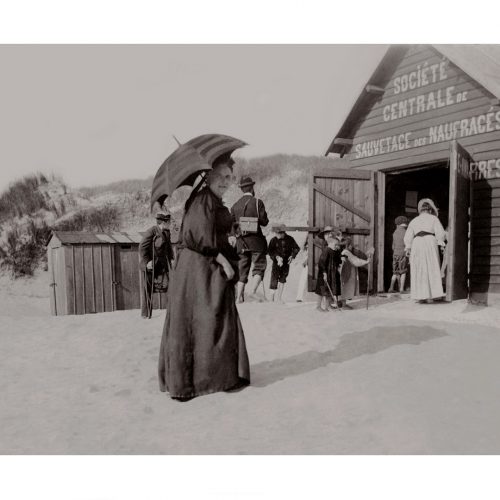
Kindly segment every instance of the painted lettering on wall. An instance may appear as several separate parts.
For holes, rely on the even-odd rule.
[[[406,98],[384,106],[383,111],[383,121],[387,122],[438,109],[458,103],[463,102],[467,100],[467,91],[457,92],[454,85],[449,86],[433,91],[423,93],[417,96]],[[440,62],[430,65],[426,62],[417,66],[415,70],[395,78],[394,81],[394,95],[397,95],[414,90],[424,88],[429,85],[441,82],[448,78],[447,69],[449,63],[446,59]]]
[[[490,132],[500,131],[500,111],[496,111],[478,115],[468,118],[457,120],[434,126],[429,127],[426,135],[413,138],[411,132],[380,138],[356,144],[354,150],[356,159],[366,158],[378,155],[401,151],[416,147],[424,146]]]
[[[496,159],[483,160],[476,162],[472,162],[470,165],[470,178],[475,181],[489,179],[500,178],[500,158]]]
[[[457,139],[487,132],[500,131],[500,111],[498,111],[471,117],[446,123],[435,126],[431,126],[429,130],[429,144]]]

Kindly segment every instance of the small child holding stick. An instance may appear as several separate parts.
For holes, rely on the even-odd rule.
[[[318,264],[318,277],[315,291],[318,297],[317,305],[316,309],[321,312],[329,312],[332,308],[330,303],[333,299],[335,305],[338,307],[338,297],[341,292],[340,274],[339,269],[341,261],[340,241],[334,235],[332,230],[326,228],[319,235],[325,239],[327,244],[320,257]],[[325,308],[322,307],[324,302]]]

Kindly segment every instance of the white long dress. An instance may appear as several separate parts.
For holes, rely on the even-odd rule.
[[[411,291],[411,295],[412,299],[419,300],[438,298],[444,296],[444,292],[442,286],[439,254],[438,245],[444,246],[445,232],[443,227],[438,218],[431,214],[424,212],[412,220],[409,224],[404,237],[405,249],[411,249],[410,259]],[[422,236],[415,236],[422,231],[433,234]]]
[[[306,290],[308,278],[308,264],[307,251],[304,251],[301,274],[299,280],[298,288],[297,292],[296,301],[302,302]]]

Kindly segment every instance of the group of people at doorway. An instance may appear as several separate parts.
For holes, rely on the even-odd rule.
[[[158,366],[159,388],[175,400],[186,401],[201,395],[222,391],[230,392],[240,390],[250,383],[250,367],[244,334],[237,307],[237,301],[244,301],[250,266],[253,262],[252,282],[249,296],[255,296],[264,275],[267,252],[273,261],[272,284],[279,295],[279,285],[286,281],[290,263],[299,253],[298,246],[282,227],[275,228],[277,234],[268,245],[259,227],[269,224],[264,204],[254,196],[254,182],[248,177],[242,179],[240,185],[244,195],[229,211],[221,199],[232,181],[233,161],[229,155],[223,155],[215,160],[204,184],[194,189],[185,204],[180,236],[173,267],[168,266],[170,284],[167,294],[167,305],[161,340]],[[343,241],[333,228],[326,228],[320,233],[325,243],[319,265],[319,273],[317,283],[318,307],[326,311],[341,293],[342,280],[341,271],[350,267],[351,271],[367,264],[367,260],[356,256],[349,241]],[[422,203],[420,216],[409,224],[404,237],[406,248],[411,249],[410,262],[412,273],[435,272],[434,264],[438,263],[434,241],[443,242],[444,231],[427,206]],[[169,234],[169,216],[159,217],[158,229],[151,230],[151,234],[161,233],[160,237],[145,238],[141,247],[141,258],[145,271],[154,266],[152,255],[166,254],[168,259],[172,256]],[[417,291],[430,286],[432,296],[439,295],[440,282],[424,283],[425,279],[412,276],[412,281]],[[235,218],[239,216],[246,229],[235,233]],[[158,241],[155,254],[151,254],[149,240]],[[355,293],[357,282],[353,279],[350,293]],[[350,263],[344,267],[338,263]]]
[[[393,254],[392,267],[393,273],[389,289],[390,293],[394,292],[398,282],[400,292],[404,292],[408,267],[410,268],[411,291],[411,298],[422,303],[441,299],[445,295],[443,285],[447,267],[446,246],[448,236],[438,217],[438,209],[432,200],[428,198],[419,200],[418,207],[419,215],[409,222],[406,216],[398,216],[395,221],[396,228],[393,234],[392,250]]]

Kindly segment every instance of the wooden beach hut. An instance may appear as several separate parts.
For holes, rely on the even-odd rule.
[[[133,309],[141,308],[142,292],[142,274],[139,268],[138,247],[142,237],[140,233],[112,232],[108,233],[76,232],[54,231],[47,247],[48,267],[51,291],[50,296],[51,314],[56,315],[83,314]],[[154,308],[163,308],[166,303],[165,294],[154,294]]]
[[[434,199],[440,210],[439,216],[443,225],[450,227],[447,251],[448,267],[445,284],[447,300],[468,298],[475,302],[500,303],[500,45],[399,45],[390,47],[360,94],[325,153],[340,156],[345,163],[343,168],[313,172],[311,176],[310,199],[310,225],[317,226],[334,223],[339,220],[354,231],[363,230],[358,243],[363,247],[374,246],[377,252],[372,279],[373,290],[380,292],[387,290],[391,274],[391,236],[396,215],[416,216],[417,201],[425,196]],[[311,252],[310,269],[317,263],[317,252]]]

